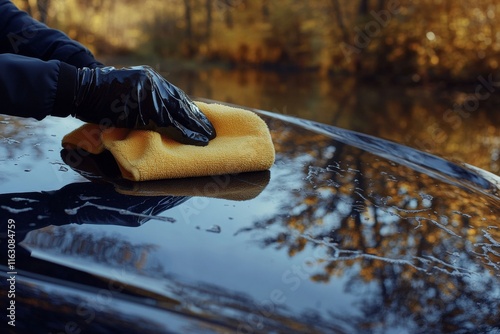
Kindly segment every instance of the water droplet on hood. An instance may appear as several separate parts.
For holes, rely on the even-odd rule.
[[[64,210],[66,214],[71,215],[76,215],[78,210],[79,209],[76,208],[72,209],[66,209]]]
[[[215,233],[220,233],[221,231],[221,227],[218,225],[213,225],[213,226],[205,231]]]

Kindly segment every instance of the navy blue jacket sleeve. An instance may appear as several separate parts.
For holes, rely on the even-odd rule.
[[[9,0],[0,0],[0,53],[12,53],[25,56],[32,57],[47,61],[50,60],[58,60],[67,63],[76,67],[94,67],[102,65],[94,57],[89,50],[79,43],[70,39],[69,37],[60,31],[52,29],[30,17],[27,13],[20,10]]]
[[[40,120],[49,115],[65,117],[73,113],[73,102],[76,88],[77,68],[73,66],[58,60],[44,61],[36,58],[7,53],[0,55],[0,113],[16,116],[27,117],[32,117]]]

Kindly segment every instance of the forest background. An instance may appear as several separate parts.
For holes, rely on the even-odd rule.
[[[247,66],[285,70],[310,70],[323,74],[354,74],[375,79],[386,76],[392,76],[391,80],[415,82],[441,80],[460,82],[475,80],[478,75],[490,73],[498,68],[500,51],[500,6],[493,0],[468,1],[464,0],[313,0],[309,1],[287,0],[276,1],[256,0],[170,0],[166,1],[148,0],[15,0],[16,4],[49,26],[63,30],[71,37],[83,43],[99,56],[128,55],[224,63],[234,66]]]

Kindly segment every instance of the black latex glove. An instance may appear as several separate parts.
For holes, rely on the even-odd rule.
[[[161,133],[181,143],[203,146],[216,136],[215,130],[210,122],[189,97],[181,90],[167,81],[163,77],[148,66],[137,66],[128,68],[117,69],[113,67],[89,68],[78,68],[77,83],[74,105],[75,109],[74,116],[86,122],[102,124],[135,129],[151,129]]]
[[[16,240],[22,241],[21,236],[32,230],[38,229],[49,225],[84,224],[116,225],[129,226],[139,226],[145,223],[155,216],[186,201],[190,197],[178,196],[131,196],[121,194],[115,191],[114,185],[107,183],[81,182],[66,185],[62,188],[54,191],[44,192],[14,193],[0,194],[0,216],[12,218],[16,221]],[[7,228],[5,226],[9,220],[3,218],[0,222],[0,240],[6,237]]]

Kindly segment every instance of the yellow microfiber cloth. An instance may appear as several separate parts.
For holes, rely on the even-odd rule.
[[[62,141],[63,147],[67,149],[81,148],[90,153],[95,154],[101,153],[105,150],[109,150],[115,159],[124,178],[133,181],[140,181],[218,175],[267,170],[273,165],[275,157],[275,151],[267,125],[260,117],[251,111],[219,104],[196,102],[198,106],[211,122],[216,130],[217,136],[206,146],[196,146],[181,144],[156,132],[147,130],[134,130],[119,128],[112,128],[102,131],[99,125],[93,124],[86,124],[66,135]]]

